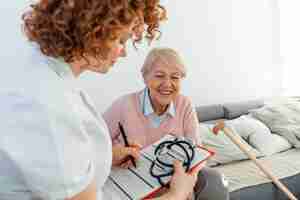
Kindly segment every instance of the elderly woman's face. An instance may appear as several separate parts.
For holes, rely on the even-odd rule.
[[[150,91],[150,95],[151,99],[153,102],[154,106],[158,104],[158,105],[163,106],[169,105],[176,97],[179,93],[181,84],[182,74],[178,69],[178,68],[171,64],[167,64],[159,61],[159,62],[154,63],[153,70],[149,72],[149,73],[146,77],[145,82]]]

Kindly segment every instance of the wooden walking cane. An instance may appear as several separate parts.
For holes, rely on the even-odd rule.
[[[262,165],[256,157],[252,152],[248,151],[244,144],[235,136],[229,128],[225,127],[225,125],[223,121],[219,121],[221,122],[217,122],[213,129],[213,133],[216,135],[218,134],[219,130],[223,130],[223,131],[227,137],[229,137],[231,141],[237,145],[240,149],[241,150],[248,156],[267,177],[271,179],[276,186],[283,192],[287,195],[290,200],[298,200],[290,191],[286,186],[282,184],[278,178],[271,174],[269,170],[263,165]]]

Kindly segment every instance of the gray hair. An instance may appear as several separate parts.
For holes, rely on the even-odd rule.
[[[149,53],[146,58],[142,68],[141,71],[144,78],[145,80],[145,77],[152,69],[154,63],[158,60],[160,60],[166,63],[171,60],[175,62],[178,69],[181,73],[183,78],[184,77],[186,76],[186,69],[184,64],[181,58],[178,53],[174,50],[170,48],[153,48]]]

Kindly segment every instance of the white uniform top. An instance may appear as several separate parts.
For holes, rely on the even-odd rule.
[[[39,199],[48,200],[63,200],[81,192],[90,184],[92,180],[96,179],[98,191],[98,200],[107,199],[102,196],[102,188],[109,174],[111,166],[112,151],[111,142],[107,127],[102,117],[97,114],[88,96],[77,87],[76,82],[69,65],[60,61],[47,58],[35,50],[30,54],[29,59],[25,59],[24,64],[15,70],[19,74],[14,74],[5,88],[1,87],[0,94],[0,200],[35,200]]]

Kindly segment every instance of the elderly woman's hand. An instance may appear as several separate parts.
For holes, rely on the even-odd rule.
[[[112,151],[113,156],[112,163],[113,166],[119,166],[117,167],[127,168],[133,165],[133,164],[129,158],[131,155],[136,162],[140,157],[140,153],[141,145],[140,145],[136,143],[130,143],[129,147],[127,147],[120,145],[114,145]]]

